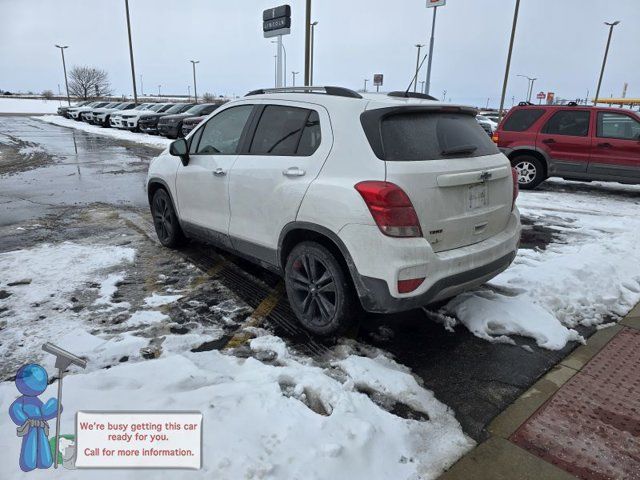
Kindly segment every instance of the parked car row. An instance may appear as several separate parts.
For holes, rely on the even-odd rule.
[[[107,128],[111,127],[121,129],[152,134],[159,134],[169,138],[179,138],[187,134],[210,113],[221,105],[214,103],[197,104],[191,103],[143,103],[137,105],[133,102],[83,101],[71,107],[62,107],[58,108],[58,114],[67,118]],[[189,120],[186,130],[182,131],[185,120]]]

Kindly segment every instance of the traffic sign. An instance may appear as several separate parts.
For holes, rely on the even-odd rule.
[[[537,99],[542,100],[546,98],[546,94],[543,92],[539,92],[536,97]]]
[[[446,4],[446,0],[427,0],[426,3],[427,8],[430,8],[443,6]]]
[[[383,84],[383,74],[374,74],[373,78],[373,82],[374,86],[382,86]]]
[[[268,9],[263,11],[263,33],[265,38],[275,37],[276,36],[290,34],[291,22],[291,9],[289,5],[284,5]]]

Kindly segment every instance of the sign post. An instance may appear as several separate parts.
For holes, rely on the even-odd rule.
[[[546,98],[547,104],[549,104],[550,105],[554,103],[555,93],[553,92],[547,92]]]
[[[284,5],[269,9],[263,11],[263,32],[264,38],[268,38],[277,37],[277,55],[276,78],[276,87],[281,88],[284,83],[285,73],[283,70],[283,51],[282,36],[290,34],[291,28],[291,9],[289,5]]]
[[[546,94],[542,91],[538,93],[536,97],[539,100],[539,104],[541,104],[542,100],[544,100],[546,98]]]
[[[374,74],[373,79],[373,83],[376,88],[376,92],[379,92],[379,87],[383,85],[383,74]]]
[[[426,0],[426,8],[433,8],[433,14],[431,34],[429,48],[428,63],[427,68],[425,88],[425,93],[429,95],[431,83],[430,85],[432,63],[434,44],[434,40],[435,28],[436,20],[437,8],[446,4],[446,0]]]

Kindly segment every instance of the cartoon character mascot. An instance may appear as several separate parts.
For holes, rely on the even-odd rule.
[[[23,437],[19,462],[20,469],[26,472],[36,469],[47,469],[51,467],[53,460],[48,438],[49,428],[47,421],[56,418],[58,410],[58,402],[56,398],[51,398],[45,404],[37,397],[46,390],[48,383],[48,376],[46,370],[38,364],[28,364],[23,366],[18,370],[15,381],[16,386],[21,395],[10,405],[9,414],[13,422],[18,425],[17,432],[18,437]]]

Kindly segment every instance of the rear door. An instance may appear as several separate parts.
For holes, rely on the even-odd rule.
[[[591,140],[590,135],[591,113],[590,109],[559,109],[552,114],[538,134],[536,144],[538,148],[544,152],[551,161],[552,172],[557,174],[574,172],[581,173],[586,173],[591,154]]]
[[[473,112],[421,111],[388,115],[381,120],[380,128],[388,181],[400,186],[409,196],[418,215],[423,233],[436,252],[457,248],[482,241],[504,230],[507,225],[512,209],[513,183],[509,161],[497,148],[476,121]]]
[[[624,181],[631,180],[635,182],[640,181],[640,122],[633,114],[621,112],[596,111],[596,130],[592,145],[591,160],[589,164],[589,172],[598,177],[606,176]]]
[[[286,224],[295,220],[300,204],[309,185],[317,176],[332,146],[332,136],[328,113],[323,107],[303,102],[276,102],[261,105],[255,116],[251,129],[254,133],[234,164],[230,177],[229,190],[231,217],[229,232],[233,246],[238,250],[270,263],[274,262],[280,233]]]
[[[180,164],[176,176],[177,201],[180,218],[193,230],[203,236],[228,244],[229,208],[228,183],[230,170],[237,157],[238,148],[248,120],[253,109],[253,105],[240,105],[227,108],[211,118],[192,137],[190,143],[190,158],[187,166]]]

